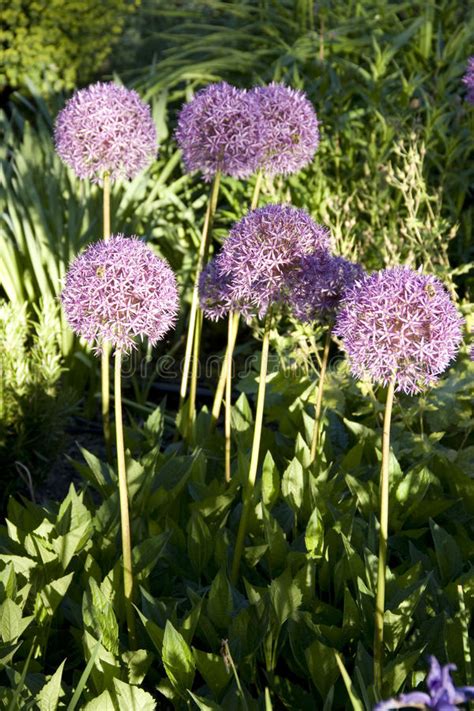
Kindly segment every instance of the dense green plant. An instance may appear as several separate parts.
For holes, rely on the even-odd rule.
[[[1,530],[0,576],[2,653],[1,694],[10,702],[15,693],[24,708],[48,708],[38,700],[50,694],[63,708],[74,699],[85,709],[122,708],[126,697],[144,708],[167,708],[165,697],[175,709],[299,708],[348,709],[348,693],[341,668],[349,675],[354,708],[371,710],[374,700],[372,681],[373,603],[376,569],[376,532],[377,498],[383,402],[363,384],[352,383],[344,362],[330,367],[319,469],[308,468],[313,425],[308,399],[313,391],[308,377],[271,373],[263,439],[267,451],[257,486],[261,501],[252,508],[240,575],[234,587],[227,572],[238,526],[239,490],[246,476],[252,436],[252,413],[243,393],[232,411],[236,449],[236,472],[229,486],[224,480],[222,459],[214,455],[223,448],[223,436],[210,430],[210,416],[202,411],[197,419],[201,448],[190,454],[176,451],[162,405],[126,432],[135,575],[137,580],[138,650],[130,651],[126,642],[125,607],[120,581],[122,564],[117,543],[119,529],[116,472],[84,450],[85,463],[76,465],[88,486],[79,494],[72,488],[62,504],[9,501],[8,528]],[[403,396],[395,405],[391,464],[391,528],[387,590],[385,691],[390,695],[421,680],[426,650],[458,663],[458,683],[469,681],[469,615],[474,603],[471,566],[474,493],[468,474],[472,452],[465,439],[473,425],[473,364],[464,359],[422,400]],[[247,376],[245,390],[256,392],[255,374]]]
[[[8,487],[6,472],[14,470],[14,463],[18,464],[20,476],[32,467],[33,472],[40,472],[47,458],[55,455],[64,430],[64,416],[71,404],[59,388],[62,369],[62,359],[58,329],[58,305],[46,297],[41,300],[34,319],[27,314],[26,303],[20,306],[10,302],[0,301],[0,456],[4,464],[3,485]]]
[[[77,0],[65,4],[59,0],[46,2],[31,0],[12,0],[2,10],[2,23],[0,31],[0,93],[7,89],[25,88],[31,80],[39,90],[46,92],[72,87],[77,83],[84,83],[95,73],[109,55],[115,41],[122,31],[130,12],[139,4],[139,0],[107,0],[99,5],[91,0]]]

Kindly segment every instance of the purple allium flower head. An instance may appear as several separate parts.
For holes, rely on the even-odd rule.
[[[120,177],[133,178],[154,159],[157,153],[157,134],[149,106],[142,102],[137,92],[115,84],[99,82],[75,93],[57,117],[54,134],[56,149],[62,160],[73,169],[80,178],[89,179],[97,183],[101,182],[105,172],[109,173],[112,182]]]
[[[463,83],[467,86],[467,93],[466,98],[469,102],[474,104],[474,56],[471,56],[468,61],[466,72],[462,79]]]
[[[340,303],[346,292],[357,280],[361,280],[365,274],[363,267],[359,264],[353,263],[340,256],[331,255],[327,250],[303,259],[300,270],[295,272],[291,280],[289,296],[290,305],[295,317],[304,322],[318,321],[328,323],[333,321]]]
[[[305,211],[288,205],[269,205],[250,212],[232,228],[218,258],[219,268],[222,274],[228,277],[229,296],[233,310],[251,310],[261,317],[272,304],[287,302],[290,279],[294,271],[298,270],[302,259],[307,255],[314,254],[329,247],[329,234],[327,229],[315,223]]]
[[[430,669],[426,681],[428,693],[416,691],[410,692],[389,700],[380,702],[375,706],[373,711],[385,711],[398,708],[411,708],[432,709],[436,711],[458,711],[458,705],[474,698],[474,687],[455,687],[451,678],[451,670],[457,669],[453,663],[441,666],[435,656],[430,656]]]
[[[441,281],[436,278],[405,267],[395,267],[376,272],[355,283],[347,292],[336,320],[334,334],[341,338],[353,372],[356,377],[370,376],[374,382],[387,384],[395,375],[397,390],[412,394],[434,383],[455,356],[461,341],[461,327],[463,322]]]
[[[183,106],[178,117],[178,125],[175,136],[182,151],[185,165],[187,171],[200,170],[206,180],[210,180],[219,169],[226,175],[238,178],[247,177],[255,171],[259,131],[256,115],[255,101],[247,91],[235,88],[224,81],[216,84],[212,84],[199,91],[191,101]]]
[[[217,258],[213,258],[205,267],[201,273],[199,280],[199,286],[200,306],[205,316],[214,321],[216,321],[228,314],[230,308],[229,289],[229,279],[220,272]]]
[[[175,277],[167,263],[156,255],[144,242],[135,237],[127,237],[120,235],[114,235],[107,241],[99,241],[91,245],[73,261],[67,273],[61,298],[68,322],[75,333],[96,344],[96,351],[100,351],[102,342],[108,340],[114,347],[129,351],[136,346],[134,338],[145,335],[153,346],[174,325],[178,310],[178,295]]]
[[[319,133],[318,122],[314,107],[302,91],[293,89],[277,83],[273,83],[267,86],[254,88],[250,93],[257,101],[260,132],[259,141],[259,167],[270,175],[295,173],[310,163],[319,144]]]

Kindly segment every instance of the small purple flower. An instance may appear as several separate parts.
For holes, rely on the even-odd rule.
[[[152,345],[156,344],[175,323],[178,310],[178,295],[175,277],[167,263],[156,255],[144,242],[135,237],[127,237],[114,234],[108,241],[99,241],[91,245],[73,261],[67,273],[61,299],[69,323],[74,332],[96,345],[96,351],[100,353],[102,341],[108,341],[118,349],[129,351],[136,347],[135,338],[146,336]]]
[[[397,390],[410,394],[418,392],[434,383],[456,355],[462,338],[461,331],[463,321],[444,286],[438,279],[404,267],[395,267],[376,272],[355,283],[347,293],[336,320],[334,334],[342,339],[354,376],[361,378],[368,376],[378,383],[387,384],[395,375]]]
[[[259,155],[259,167],[270,175],[295,173],[311,162],[319,143],[319,133],[318,122],[314,107],[303,92],[275,83],[266,86],[254,88],[249,94],[257,100],[260,133],[258,141]]]
[[[462,79],[463,83],[467,86],[467,93],[466,97],[467,101],[474,104],[474,56],[471,56],[468,61],[466,72]]]
[[[233,310],[253,312],[262,317],[272,304],[287,303],[290,280],[294,271],[298,270],[304,257],[329,248],[329,234],[327,229],[315,223],[305,211],[288,205],[269,205],[250,212],[233,227],[218,256],[218,267],[221,274],[228,278],[228,292]]]
[[[432,709],[436,711],[458,711],[458,705],[474,698],[474,687],[455,687],[451,678],[451,671],[456,669],[455,664],[440,665],[438,661],[434,656],[430,656],[430,669],[426,681],[428,693],[413,691],[389,700],[380,702],[374,707],[373,711],[385,711],[398,708],[411,708]]]
[[[299,271],[295,272],[292,278],[289,296],[290,305],[295,317],[304,322],[320,321],[326,323],[333,322],[342,299],[347,291],[357,280],[361,280],[365,274],[363,267],[359,264],[353,263],[340,256],[335,256],[325,251],[304,258]]]
[[[109,173],[112,182],[121,177],[133,178],[157,156],[157,134],[149,106],[142,102],[137,92],[115,84],[99,82],[75,93],[57,117],[54,134],[56,149],[60,157],[81,178],[101,183],[105,172]]]
[[[249,177],[255,170],[259,131],[256,115],[255,101],[247,91],[238,89],[225,82],[214,83],[199,91],[191,101],[183,106],[178,117],[178,125],[175,136],[183,154],[185,166],[188,172],[200,170],[206,180],[210,180],[219,169],[223,174],[238,178]]]

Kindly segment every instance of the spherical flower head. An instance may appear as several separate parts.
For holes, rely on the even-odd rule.
[[[100,184],[105,173],[109,173],[112,182],[120,178],[133,178],[157,156],[157,136],[156,129],[149,106],[142,101],[137,92],[115,84],[100,82],[75,92],[57,118],[54,133],[56,149],[62,160],[75,171],[78,177]]]
[[[271,305],[286,303],[291,279],[294,271],[299,269],[301,260],[306,256],[329,248],[329,234],[327,229],[315,223],[304,210],[287,205],[269,205],[250,212],[233,227],[219,254],[219,268],[229,281],[229,296],[234,310],[244,310],[253,311],[259,317],[263,316]]]
[[[129,351],[136,347],[135,338],[147,337],[152,345],[156,344],[174,324],[178,313],[178,295],[175,277],[167,263],[156,255],[144,242],[135,237],[126,237],[120,234],[112,236],[109,241],[99,241],[91,245],[73,261],[67,273],[61,298],[67,319],[73,331],[95,345],[96,352],[100,352],[103,342],[107,341],[117,349]]]
[[[313,106],[304,92],[287,87],[281,84],[273,83],[267,86],[254,88],[250,93],[257,101],[260,132],[259,143],[259,167],[270,175],[296,173],[311,162],[319,143],[319,130],[317,117]]]
[[[191,101],[183,106],[178,117],[178,125],[175,135],[182,152],[186,170],[190,172],[200,170],[206,180],[211,180],[217,171],[236,178],[248,177],[256,170],[257,141],[259,132],[254,105],[254,101],[247,91],[238,89],[225,82],[212,84],[198,92]]]
[[[413,691],[402,694],[395,698],[380,702],[375,706],[373,711],[389,711],[389,709],[410,708],[420,708],[431,709],[435,711],[458,711],[459,705],[474,698],[474,686],[455,687],[451,677],[451,671],[457,669],[453,663],[441,666],[435,656],[430,656],[430,670],[426,679],[427,693],[420,691]]]
[[[357,280],[361,280],[365,274],[363,267],[359,264],[353,263],[340,256],[331,255],[328,251],[323,251],[317,254],[306,257],[302,262],[300,270],[294,273],[289,294],[290,305],[295,317],[304,322],[312,322],[333,323],[337,311],[346,292]]]
[[[462,79],[463,83],[467,86],[467,93],[466,97],[467,101],[474,104],[474,56],[471,56],[468,61],[466,72]]]
[[[396,390],[411,394],[418,392],[433,384],[456,355],[462,338],[461,329],[463,321],[442,283],[436,278],[405,267],[395,267],[376,272],[355,283],[347,293],[337,317],[334,333],[341,338],[354,375],[360,378],[368,376],[375,382],[385,385],[395,377]]]
[[[221,273],[216,258],[213,258],[206,266],[201,273],[199,280],[199,290],[200,306],[205,316],[213,321],[217,321],[225,316],[229,311],[230,306],[229,293],[229,282],[228,277]]]

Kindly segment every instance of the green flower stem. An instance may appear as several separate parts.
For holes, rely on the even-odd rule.
[[[231,340],[228,339],[227,346],[216,390],[211,415],[211,430],[215,427],[220,414],[221,406],[226,385],[228,366],[229,361],[232,362],[232,357],[238,333],[240,316],[240,313],[229,314],[229,318],[232,322],[232,327]],[[229,325],[228,327],[228,335],[229,333]]]
[[[255,420],[251,457],[248,478],[243,491],[243,506],[237,536],[231,574],[231,581],[235,585],[238,578],[241,557],[243,552],[245,538],[248,520],[252,503],[258,464],[263,418],[268,362],[270,329],[271,325],[271,311],[269,311],[266,316],[262,346],[260,371]]]
[[[128,495],[127,477],[125,457],[122,413],[121,390],[121,352],[119,348],[115,353],[115,372],[114,385],[115,419],[118,476],[119,486],[123,564],[123,572],[125,607],[130,648],[134,649],[136,645],[135,632],[135,623],[133,611],[133,581],[132,558],[131,536]]]
[[[101,392],[102,414],[103,431],[108,463],[112,464],[113,460],[110,421],[110,347],[108,343],[104,343],[101,355]],[[111,228],[110,223],[110,175],[106,171],[103,176],[103,238],[106,242],[110,237]]]
[[[383,631],[385,600],[385,592],[388,534],[389,486],[390,436],[391,419],[394,395],[395,379],[391,380],[387,390],[383,430],[382,453],[382,459],[380,477],[380,520],[379,549],[375,613],[374,660],[374,680],[376,692],[380,694],[382,690],[383,650]]]
[[[226,405],[225,410],[225,478],[227,482],[230,482],[231,476],[231,409],[232,387],[232,357],[228,357],[226,365],[226,392],[225,401]],[[228,321],[228,344],[232,344],[234,320],[235,315],[230,311]]]
[[[211,228],[216,207],[220,184],[220,172],[218,171],[215,175],[207,208],[202,232],[195,277],[188,327],[185,354],[180,390],[180,410],[186,397],[193,345],[195,338],[195,333],[197,318],[199,307],[199,294],[198,289],[200,276],[208,250],[208,239]],[[194,407],[189,409],[189,419],[191,423],[194,418]],[[197,364],[196,370],[193,374],[194,379],[197,380]],[[199,352],[199,342],[196,350]]]
[[[211,420],[211,429],[214,428],[219,417],[223,398],[226,387],[226,382],[229,358],[232,362],[233,353],[237,337],[239,325],[239,313],[229,314],[229,319],[233,320],[232,331],[229,323],[228,328],[228,341],[222,368],[217,386],[212,409]],[[251,200],[250,210],[254,210],[257,207],[263,179],[263,171],[258,171]]]
[[[320,372],[315,409],[315,418],[312,436],[311,450],[310,453],[311,463],[315,462],[316,454],[318,449],[320,436],[320,425],[324,386],[329,354],[331,339],[331,329],[329,328],[326,334],[323,355],[321,363]]]

